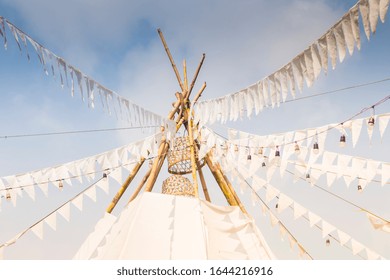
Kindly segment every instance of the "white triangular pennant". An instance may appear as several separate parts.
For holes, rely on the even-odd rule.
[[[309,211],[308,214],[309,221],[310,225],[310,227],[312,227],[316,224],[321,220],[321,218],[315,214]]]
[[[362,127],[363,121],[363,119],[352,120],[351,130],[352,138],[353,147],[355,147],[360,135]]]
[[[39,239],[43,240],[43,221],[41,221],[39,222],[31,228],[31,230]]]
[[[53,213],[44,219],[44,223],[45,221],[47,225],[55,231],[56,231],[57,219],[56,212]]]
[[[357,49],[360,50],[361,46],[360,33],[359,18],[359,14],[358,5],[355,5],[354,7],[350,9],[350,18],[353,36],[356,43]]]
[[[84,194],[88,197],[94,202],[96,202],[96,190],[95,186],[90,187],[87,191],[86,190]]]
[[[70,220],[70,203],[67,203],[65,204],[57,211],[65,220],[69,222]]]
[[[342,244],[342,246],[348,242],[351,238],[351,236],[350,236],[344,232],[340,230],[337,230],[338,238],[339,236],[339,242],[341,246]]]
[[[379,4],[380,0],[369,0],[369,16],[371,31],[373,34],[374,32],[375,34],[378,21],[379,13]]]
[[[279,223],[279,221],[274,215],[272,212],[269,212],[270,220],[272,226],[274,226]]]
[[[380,18],[383,24],[385,22],[385,18],[389,7],[390,0],[380,0],[380,5],[379,10],[380,14]]]
[[[296,202],[295,201],[293,205],[294,211],[294,219],[298,219],[299,218],[305,214],[306,214],[307,211],[308,210]]]
[[[288,207],[293,203],[293,200],[287,196],[281,193],[279,197],[278,204],[278,209],[277,209],[279,213],[286,209]]]
[[[387,115],[378,116],[377,121],[378,119],[379,128],[381,139],[383,139],[383,136],[386,129],[388,125],[390,118],[390,114],[385,114]]]
[[[79,195],[74,199],[72,200],[72,204],[81,211],[83,210],[83,203],[84,195],[83,193]]]
[[[280,194],[280,191],[273,187],[269,185],[267,186],[266,195],[266,201],[267,203],[271,201],[273,199]]]
[[[362,251],[365,247],[364,245],[363,245],[359,242],[353,239],[351,239],[351,243],[352,251],[353,255],[356,255]]]
[[[334,29],[334,35],[335,35],[338,52],[339,58],[340,63],[342,63],[345,57],[346,53],[346,47],[345,36],[343,31],[342,24],[340,21],[339,24],[336,25]]]
[[[361,15],[363,25],[366,36],[369,41],[370,38],[370,34],[371,34],[370,30],[369,11],[369,7],[368,0],[360,0],[359,3],[359,7]]]
[[[323,220],[322,221],[322,237],[325,238],[327,236],[336,229],[334,226]]]

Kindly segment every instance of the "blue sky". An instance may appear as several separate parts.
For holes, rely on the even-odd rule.
[[[194,91],[206,80],[208,86],[202,99],[213,98],[232,93],[254,83],[283,66],[331,27],[356,1],[301,0],[285,1],[192,1],[106,1],[100,0],[72,1],[46,1],[0,0],[0,15],[6,18],[47,48],[112,90],[165,117],[174,99],[174,92],[179,90],[176,80],[156,31],[161,27],[176,62],[180,70],[183,58],[187,60],[189,76],[191,78],[202,54],[206,52],[206,60]],[[60,89],[59,82],[44,74],[35,56],[30,52],[32,59],[29,63],[24,54],[20,55],[15,42],[10,42],[7,51],[0,49],[0,73],[1,101],[0,136],[47,132],[122,127],[128,125],[104,114],[101,109],[89,110],[78,95],[71,99],[69,88]],[[322,125],[344,120],[389,94],[389,82],[341,93],[283,104],[279,108],[266,110],[254,119],[213,126],[218,132],[225,133],[227,126],[262,135]],[[133,131],[10,139],[0,139],[0,175],[4,176],[55,165],[99,153],[147,136],[151,131]],[[326,76],[322,74],[312,88],[303,90],[304,96],[344,87],[389,78],[390,57],[388,51],[390,36],[390,23],[378,23],[378,30],[368,43],[362,32],[362,48],[351,57],[347,54],[346,60]],[[36,207],[38,203],[25,203],[34,211],[18,225],[7,231],[9,237],[33,222],[36,217],[66,199],[65,194],[54,193],[54,200],[42,198],[40,204],[47,203],[47,208]],[[387,143],[378,141],[371,148],[363,144],[354,149],[347,150],[352,154],[389,162],[390,148]],[[0,219],[8,219],[14,212],[11,206],[0,213]],[[389,103],[377,108],[376,113],[389,112]],[[39,252],[38,256],[50,257],[52,253]],[[24,207],[21,200],[17,208]],[[104,203],[98,209],[104,209]],[[282,257],[291,257],[288,253]]]

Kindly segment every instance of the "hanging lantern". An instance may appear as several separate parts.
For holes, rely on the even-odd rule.
[[[358,185],[357,188],[358,192],[362,192],[363,190],[362,186],[360,185]]]
[[[62,180],[58,180],[59,183],[58,184],[59,189],[62,190],[64,186],[63,185],[63,181]]]
[[[247,160],[251,160],[251,157],[250,150],[248,147],[248,151]]]
[[[326,239],[326,246],[330,246],[330,239]]]
[[[260,147],[258,151],[258,155],[263,155],[263,147]]]
[[[102,179],[106,181],[108,178],[107,173],[104,172],[102,175]]]
[[[277,210],[279,206],[278,203],[276,203],[275,207]]]
[[[368,121],[368,127],[369,129],[373,129],[373,128],[375,124],[375,120],[373,116],[371,116]]]
[[[313,150],[314,154],[318,154],[319,152],[319,146],[317,142],[316,141],[313,145]]]
[[[172,174],[188,174],[192,172],[191,156],[190,141],[188,136],[186,137],[176,137],[173,141],[172,147],[168,152],[168,172]],[[199,159],[196,167],[203,167],[206,163],[204,159]],[[215,154],[215,149],[216,151],[215,145],[212,149],[212,154]],[[195,156],[197,157],[197,153]]]
[[[262,167],[266,167],[266,163],[264,161],[262,164]]]
[[[276,146],[275,157],[280,157],[280,152],[278,146]]]
[[[298,144],[297,143],[296,141],[295,143],[294,150],[296,155],[300,154],[300,148]]]
[[[346,141],[346,137],[344,134],[340,136],[339,146],[341,147],[345,147]]]
[[[6,191],[6,200],[9,201],[11,200],[11,194],[8,188]]]
[[[195,195],[195,191],[193,186],[190,180],[183,176],[179,175],[172,175],[165,180],[163,181],[162,188],[162,193],[165,194],[174,195],[185,196],[194,197]]]
[[[308,172],[306,175],[306,179],[310,179],[310,174]]]

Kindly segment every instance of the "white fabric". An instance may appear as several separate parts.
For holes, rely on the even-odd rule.
[[[93,238],[94,244],[89,237],[86,242],[90,245],[83,245],[88,251],[81,250],[76,254],[75,259],[82,259],[92,257],[98,259],[179,259],[274,259],[275,257],[269,248],[260,232],[256,227],[252,218],[244,215],[238,207],[224,206],[217,206],[210,203],[193,198],[152,193],[145,192],[139,196],[126,207],[112,226],[107,224],[96,229],[95,233],[99,233],[99,238]],[[101,242],[102,246],[96,249],[96,244],[104,232],[107,242]],[[95,255],[91,254],[93,248]]]
[[[368,0],[360,0],[359,3],[359,7],[361,15],[363,25],[366,36],[369,41],[370,38],[370,31],[369,12]]]
[[[372,33],[375,33],[378,21],[379,13],[379,4],[380,0],[369,0],[369,15],[370,25]]]
[[[350,16],[352,31],[354,38],[358,50],[360,50],[361,46],[360,34],[359,19],[359,14],[358,5],[355,5],[350,11]]]
[[[88,236],[86,240],[79,249],[75,256],[74,255],[73,259],[87,259],[91,258],[91,257],[94,252],[96,248],[100,243],[111,227],[116,220],[116,218],[113,214],[105,213],[103,217],[97,223],[95,227],[93,232]]]
[[[384,23],[385,19],[389,6],[390,0],[380,0],[380,18],[383,23]]]

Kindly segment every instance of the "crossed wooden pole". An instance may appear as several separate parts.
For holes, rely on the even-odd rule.
[[[206,86],[205,82],[191,102],[190,97],[205,58],[205,54],[203,54],[190,85],[188,85],[186,61],[183,61],[183,76],[184,80],[182,80],[179,72],[168,47],[164,37],[160,29],[158,29],[158,33],[170,61],[180,87],[181,91],[175,94],[177,99],[167,117],[170,120],[175,120],[176,124],[176,132],[184,125],[188,133],[190,144],[192,180],[195,192],[195,197],[199,197],[197,174],[198,173],[205,199],[210,202],[211,201],[201,166],[197,157],[199,145],[194,138],[194,129],[199,129],[193,120],[193,112],[190,111],[191,107],[201,96]],[[152,164],[129,199],[129,203],[135,199],[145,185],[144,192],[151,192],[154,186],[168,152],[169,146],[169,142],[163,137],[160,144],[157,155],[154,159]],[[245,207],[241,202],[234,189],[218,163],[214,163],[212,159],[212,153],[209,152],[205,157],[205,161],[230,206],[239,206],[242,212],[247,214]],[[111,213],[120,199],[134,179],[145,161],[142,157],[133,169],[112,200],[106,211]],[[166,127],[161,127],[162,133]]]

